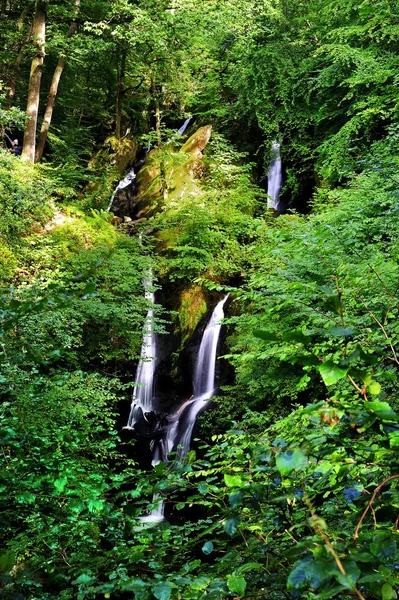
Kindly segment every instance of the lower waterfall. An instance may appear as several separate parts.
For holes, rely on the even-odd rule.
[[[182,404],[178,410],[169,417],[169,423],[163,432],[160,438],[154,441],[152,465],[157,465],[160,461],[169,462],[169,454],[173,453],[176,461],[181,460],[189,451],[193,429],[198,415],[207,407],[207,403],[213,396],[215,389],[215,370],[217,355],[217,348],[221,327],[221,321],[224,316],[224,305],[228,297],[228,293],[217,305],[214,310],[203,334],[195,366],[193,384],[194,396]],[[158,506],[148,515],[140,519],[141,522],[156,523],[164,519],[164,504],[159,495],[155,494],[152,502]]]
[[[142,418],[146,419],[146,413],[153,411],[154,380],[154,376],[156,360],[156,351],[155,334],[153,330],[153,322],[154,312],[152,306],[147,313],[145,324],[145,331],[141,351],[140,360],[137,368],[134,386],[133,397],[129,418],[126,428],[133,429],[135,424]],[[152,284],[152,279],[150,275],[147,280],[144,280],[145,294],[145,298],[153,305],[155,301],[154,297],[154,293],[150,291]]]

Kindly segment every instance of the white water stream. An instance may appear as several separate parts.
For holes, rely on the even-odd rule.
[[[154,376],[156,360],[156,349],[155,334],[153,330],[153,322],[154,312],[152,306],[147,313],[140,359],[136,373],[131,409],[126,428],[133,429],[136,422],[142,417],[146,418],[146,413],[153,410],[154,380]],[[151,290],[152,284],[152,278],[150,273],[148,279],[144,280],[145,293],[145,297],[153,305],[155,300],[154,294]]]
[[[279,210],[279,196],[282,185],[282,164],[280,156],[280,145],[277,141],[273,141],[272,147],[273,155],[268,174],[268,187],[267,192],[268,196],[267,203],[268,208],[272,208],[275,210]]]
[[[156,465],[162,460],[168,463],[168,454],[173,451],[177,460],[181,460],[189,451],[193,429],[198,416],[207,406],[208,401],[212,398],[215,388],[215,370],[217,355],[217,348],[221,327],[221,322],[224,316],[224,305],[228,297],[228,294],[216,305],[202,337],[194,372],[193,386],[194,390],[194,397],[187,401],[171,416],[169,425],[154,449],[152,464]],[[157,505],[148,516],[140,518],[140,522],[148,524],[156,524],[164,519],[164,503],[158,494],[154,494],[152,502]],[[134,422],[129,417],[129,426],[133,426]],[[148,388],[152,390],[152,383],[147,382]],[[137,401],[132,406],[132,414],[134,406],[138,406]],[[139,406],[143,406],[142,402]]]

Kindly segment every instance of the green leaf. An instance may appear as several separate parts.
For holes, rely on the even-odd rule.
[[[244,578],[245,577],[240,576],[230,575],[227,580],[227,584],[229,589],[232,593],[238,594],[239,596],[243,596],[245,592],[246,588],[246,582]]]
[[[81,574],[77,579],[73,581],[73,583],[81,585],[89,585],[95,581],[95,577],[94,577],[91,575],[85,574]]]
[[[328,589],[327,591],[320,593],[315,596],[315,599],[320,600],[329,600],[335,596],[339,593],[347,589],[346,586],[340,585],[341,586],[336,586]]]
[[[367,388],[369,392],[373,395],[378,395],[381,391],[381,386],[379,382],[373,381]]]
[[[54,485],[58,492],[62,493],[63,492],[65,488],[67,483],[67,479],[66,477],[62,477],[62,478],[57,479],[54,481]]]
[[[389,533],[382,532],[375,535],[373,541],[370,545],[370,550],[375,556],[381,560],[390,560],[395,558],[397,550],[397,545],[396,541],[393,536]]]
[[[276,334],[263,330],[253,330],[253,335],[258,338],[267,341],[279,341],[279,339]]]
[[[131,591],[135,592],[135,595],[141,592],[146,589],[147,585],[144,581],[137,579],[131,579],[121,583],[121,589],[124,591]]]
[[[367,409],[373,412],[381,419],[390,420],[394,420],[397,418],[397,414],[391,407],[387,402],[375,400],[373,401],[364,403]]]
[[[293,341],[298,342],[306,346],[307,345],[311,343],[311,338],[307,335],[303,333],[300,329],[297,329],[292,332],[282,334],[282,339],[285,341]]]
[[[243,482],[240,476],[238,475],[232,475],[234,476],[225,473],[224,476],[224,481],[227,487],[244,487],[245,484]]]
[[[209,555],[213,550],[213,543],[209,541],[205,543],[202,548],[202,552],[207,555]]]
[[[224,523],[224,528],[227,534],[231,536],[235,535],[237,531],[238,526],[239,522],[239,518],[237,517],[227,519]]]
[[[206,483],[202,482],[198,485],[198,490],[200,494],[205,495],[207,494],[209,490],[209,486]]]
[[[392,431],[394,432],[389,432],[389,440],[390,446],[391,448],[395,448],[399,447],[399,431]]]
[[[381,591],[382,596],[382,600],[391,600],[396,597],[396,595],[393,588],[389,583],[385,583],[382,588]]]
[[[327,386],[334,384],[341,379],[347,375],[348,369],[343,368],[336,364],[331,361],[327,361],[320,365],[318,369],[322,377],[324,382]]]
[[[287,583],[288,587],[291,587],[297,589],[303,588],[307,581],[307,572],[312,561],[312,557],[307,557],[296,562],[293,567],[289,575]]]
[[[166,581],[164,582],[160,582],[155,585],[152,587],[152,591],[157,600],[169,600],[171,596],[172,588],[172,584]]]
[[[348,328],[344,328],[336,326],[332,326],[328,328],[328,331],[334,336],[350,336],[355,334],[355,330]]]
[[[300,468],[304,467],[307,463],[307,458],[302,450],[298,449],[298,450],[279,453],[276,458],[276,465],[278,470],[280,471],[281,475],[286,475],[290,473],[293,469]]]
[[[9,572],[12,568],[14,564],[15,558],[14,554],[10,552],[3,554],[0,557],[0,573]]]
[[[95,291],[96,286],[94,282],[89,282],[91,283],[88,283],[82,293],[82,297],[85,298],[93,295]]]
[[[346,560],[343,564],[346,574],[345,576],[341,573],[338,574],[337,577],[338,582],[342,585],[351,589],[352,589],[358,580],[361,574],[361,570],[360,569],[353,560]]]

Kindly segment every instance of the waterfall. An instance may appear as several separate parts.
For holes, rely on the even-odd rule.
[[[107,208],[107,212],[109,212],[113,204],[116,194],[121,190],[126,188],[127,187],[135,180],[136,176],[134,168],[132,168],[123,179],[120,180],[113,193],[110,200],[109,204]]]
[[[195,395],[184,403],[169,419],[169,424],[154,446],[152,462],[153,467],[162,460],[168,463],[168,454],[174,450],[176,451],[176,458],[180,459],[187,455],[190,447],[192,433],[197,417],[206,407],[207,403],[214,393],[215,385],[215,369],[217,354],[217,348],[221,327],[221,321],[224,316],[223,307],[228,297],[228,293],[216,306],[207,325],[202,338],[195,367],[193,385]],[[148,526],[158,523],[164,519],[164,502],[159,494],[155,493],[151,502],[156,505],[150,514],[139,518],[140,522]],[[146,412],[142,409],[143,401],[138,402],[137,398],[133,400],[131,415],[128,422],[131,428],[134,424],[134,412],[141,409],[144,417]],[[148,387],[148,395],[152,394],[152,388],[153,370],[151,380],[147,381]],[[135,386],[139,383],[139,365]],[[148,364],[155,364],[153,360]],[[155,347],[153,356],[155,356]]]
[[[170,429],[169,433],[174,435],[174,440],[166,439],[166,447],[176,447],[177,458],[185,456],[189,450],[192,433],[197,417],[206,407],[208,400],[213,396],[215,388],[215,370],[217,354],[217,348],[221,327],[221,321],[224,316],[224,312],[223,307],[228,297],[228,293],[217,305],[214,310],[204,332],[201,342],[195,367],[193,384],[194,392],[194,398],[185,403],[178,412],[178,427]]]
[[[187,128],[191,120],[191,117],[187,118],[179,129],[178,128],[177,134],[178,136],[182,136]]]
[[[279,196],[282,185],[282,165],[280,155],[280,144],[275,140],[272,145],[272,160],[270,164],[268,175],[268,187],[267,191],[268,197],[267,204],[268,208],[272,208],[275,210],[279,210]]]
[[[154,312],[152,306],[147,313],[145,324],[145,329],[141,351],[140,360],[137,368],[134,386],[133,397],[128,423],[126,428],[132,429],[140,418],[146,419],[146,413],[153,411],[153,400],[154,378],[156,349],[155,340],[155,334],[153,330],[153,322]],[[151,275],[144,281],[145,293],[145,298],[153,305],[155,301],[154,297],[154,293],[149,291],[152,286],[152,279]]]

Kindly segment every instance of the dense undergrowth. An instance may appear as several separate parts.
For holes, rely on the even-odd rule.
[[[3,495],[2,526],[7,543],[2,557],[4,590],[8,598],[66,598],[122,597],[148,598],[295,597],[320,599],[354,594],[361,598],[395,598],[398,494],[396,484],[396,455],[399,422],[396,396],[397,368],[397,304],[398,272],[397,189],[398,137],[394,128],[384,140],[374,143],[357,174],[344,187],[316,194],[310,217],[290,213],[276,219],[265,214],[261,193],[255,188],[248,197],[248,171],[234,158],[230,166],[223,152],[210,151],[214,163],[202,174],[204,190],[201,202],[153,216],[154,229],[176,227],[174,241],[179,251],[190,237],[190,248],[209,248],[206,241],[222,232],[223,248],[244,235],[236,250],[227,254],[233,275],[244,280],[240,288],[229,287],[233,300],[227,358],[235,368],[236,380],[217,401],[215,410],[204,416],[204,442],[197,442],[199,459],[191,452],[188,463],[173,472],[161,464],[152,472],[142,472],[118,451],[116,403],[130,390],[133,373],[127,366],[139,351],[142,322],[146,309],[140,276],[153,262],[136,238],[115,231],[100,212],[85,215],[59,194],[49,174],[34,171],[47,195],[29,211],[31,220],[19,242],[7,229],[2,236],[13,250],[7,281],[16,283],[2,298],[2,383]],[[230,276],[214,266],[224,260],[220,250],[204,254],[204,264],[179,262],[179,277],[223,289]],[[171,519],[155,528],[140,528],[136,519],[148,505],[153,490],[166,497]],[[4,157],[15,169],[10,181],[21,203],[10,221],[15,229],[22,227],[26,180],[19,184],[20,162]],[[226,202],[238,202],[239,219],[215,218]],[[195,221],[210,217],[212,221],[192,237],[188,215]],[[158,264],[163,278],[174,260],[163,253]]]
[[[61,50],[70,47],[42,165],[30,165],[9,153],[9,134],[23,129],[23,112],[15,105],[25,100],[29,76],[29,17],[33,2],[1,3],[15,27],[0,25],[0,36],[8,39],[0,53],[0,131],[4,141],[0,154],[0,595],[7,600],[197,600],[231,598],[392,600],[398,597],[399,431],[398,375],[399,203],[398,58],[398,11],[395,2],[299,2],[205,1],[165,2],[88,2],[82,7],[77,36],[65,37],[73,6],[49,2],[44,82],[48,87]],[[212,408],[201,416],[201,426],[185,464],[140,470],[141,445],[120,438],[121,414],[128,410],[147,308],[142,279],[150,271],[175,310],[166,316],[157,305],[155,325],[160,334],[173,328],[183,349],[209,310],[205,302],[230,292],[223,349],[231,374]],[[114,226],[105,208],[118,175],[151,140],[157,202],[147,205],[141,188],[140,221]],[[173,127],[190,113],[198,126],[212,123],[214,132],[205,152],[186,172]],[[265,181],[272,140],[281,140],[286,213],[278,216],[267,210]],[[143,527],[137,519],[153,506],[154,494],[165,498],[168,519],[154,527]]]

